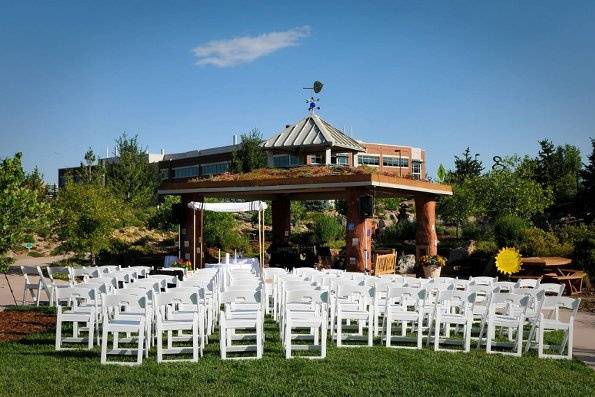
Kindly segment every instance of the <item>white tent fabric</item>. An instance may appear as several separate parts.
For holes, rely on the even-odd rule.
[[[258,211],[262,211],[266,210],[267,206],[266,202],[258,201],[253,201],[249,202],[236,202],[214,203],[190,202],[188,204],[188,208],[196,210],[201,210],[219,212],[239,212]]]

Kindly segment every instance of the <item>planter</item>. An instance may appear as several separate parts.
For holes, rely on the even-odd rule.
[[[440,277],[442,267],[440,266],[422,266],[425,278],[435,278]]]

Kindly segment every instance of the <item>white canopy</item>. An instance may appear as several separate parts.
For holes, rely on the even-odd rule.
[[[235,202],[213,203],[191,202],[188,203],[188,208],[196,210],[201,210],[219,212],[239,212],[258,211],[262,211],[266,210],[267,206],[266,202],[258,201],[253,201],[249,202]]]

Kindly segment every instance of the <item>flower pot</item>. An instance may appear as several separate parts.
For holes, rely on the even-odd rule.
[[[440,266],[422,266],[425,278],[435,278],[440,277],[442,267]]]

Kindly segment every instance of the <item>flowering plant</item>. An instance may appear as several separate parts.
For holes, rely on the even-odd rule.
[[[437,255],[425,255],[420,258],[420,262],[422,266],[433,266],[442,267],[446,265],[447,260],[443,256]]]
[[[184,268],[188,270],[192,270],[192,262],[189,260],[183,259],[179,259],[171,265],[173,266],[171,267]]]

